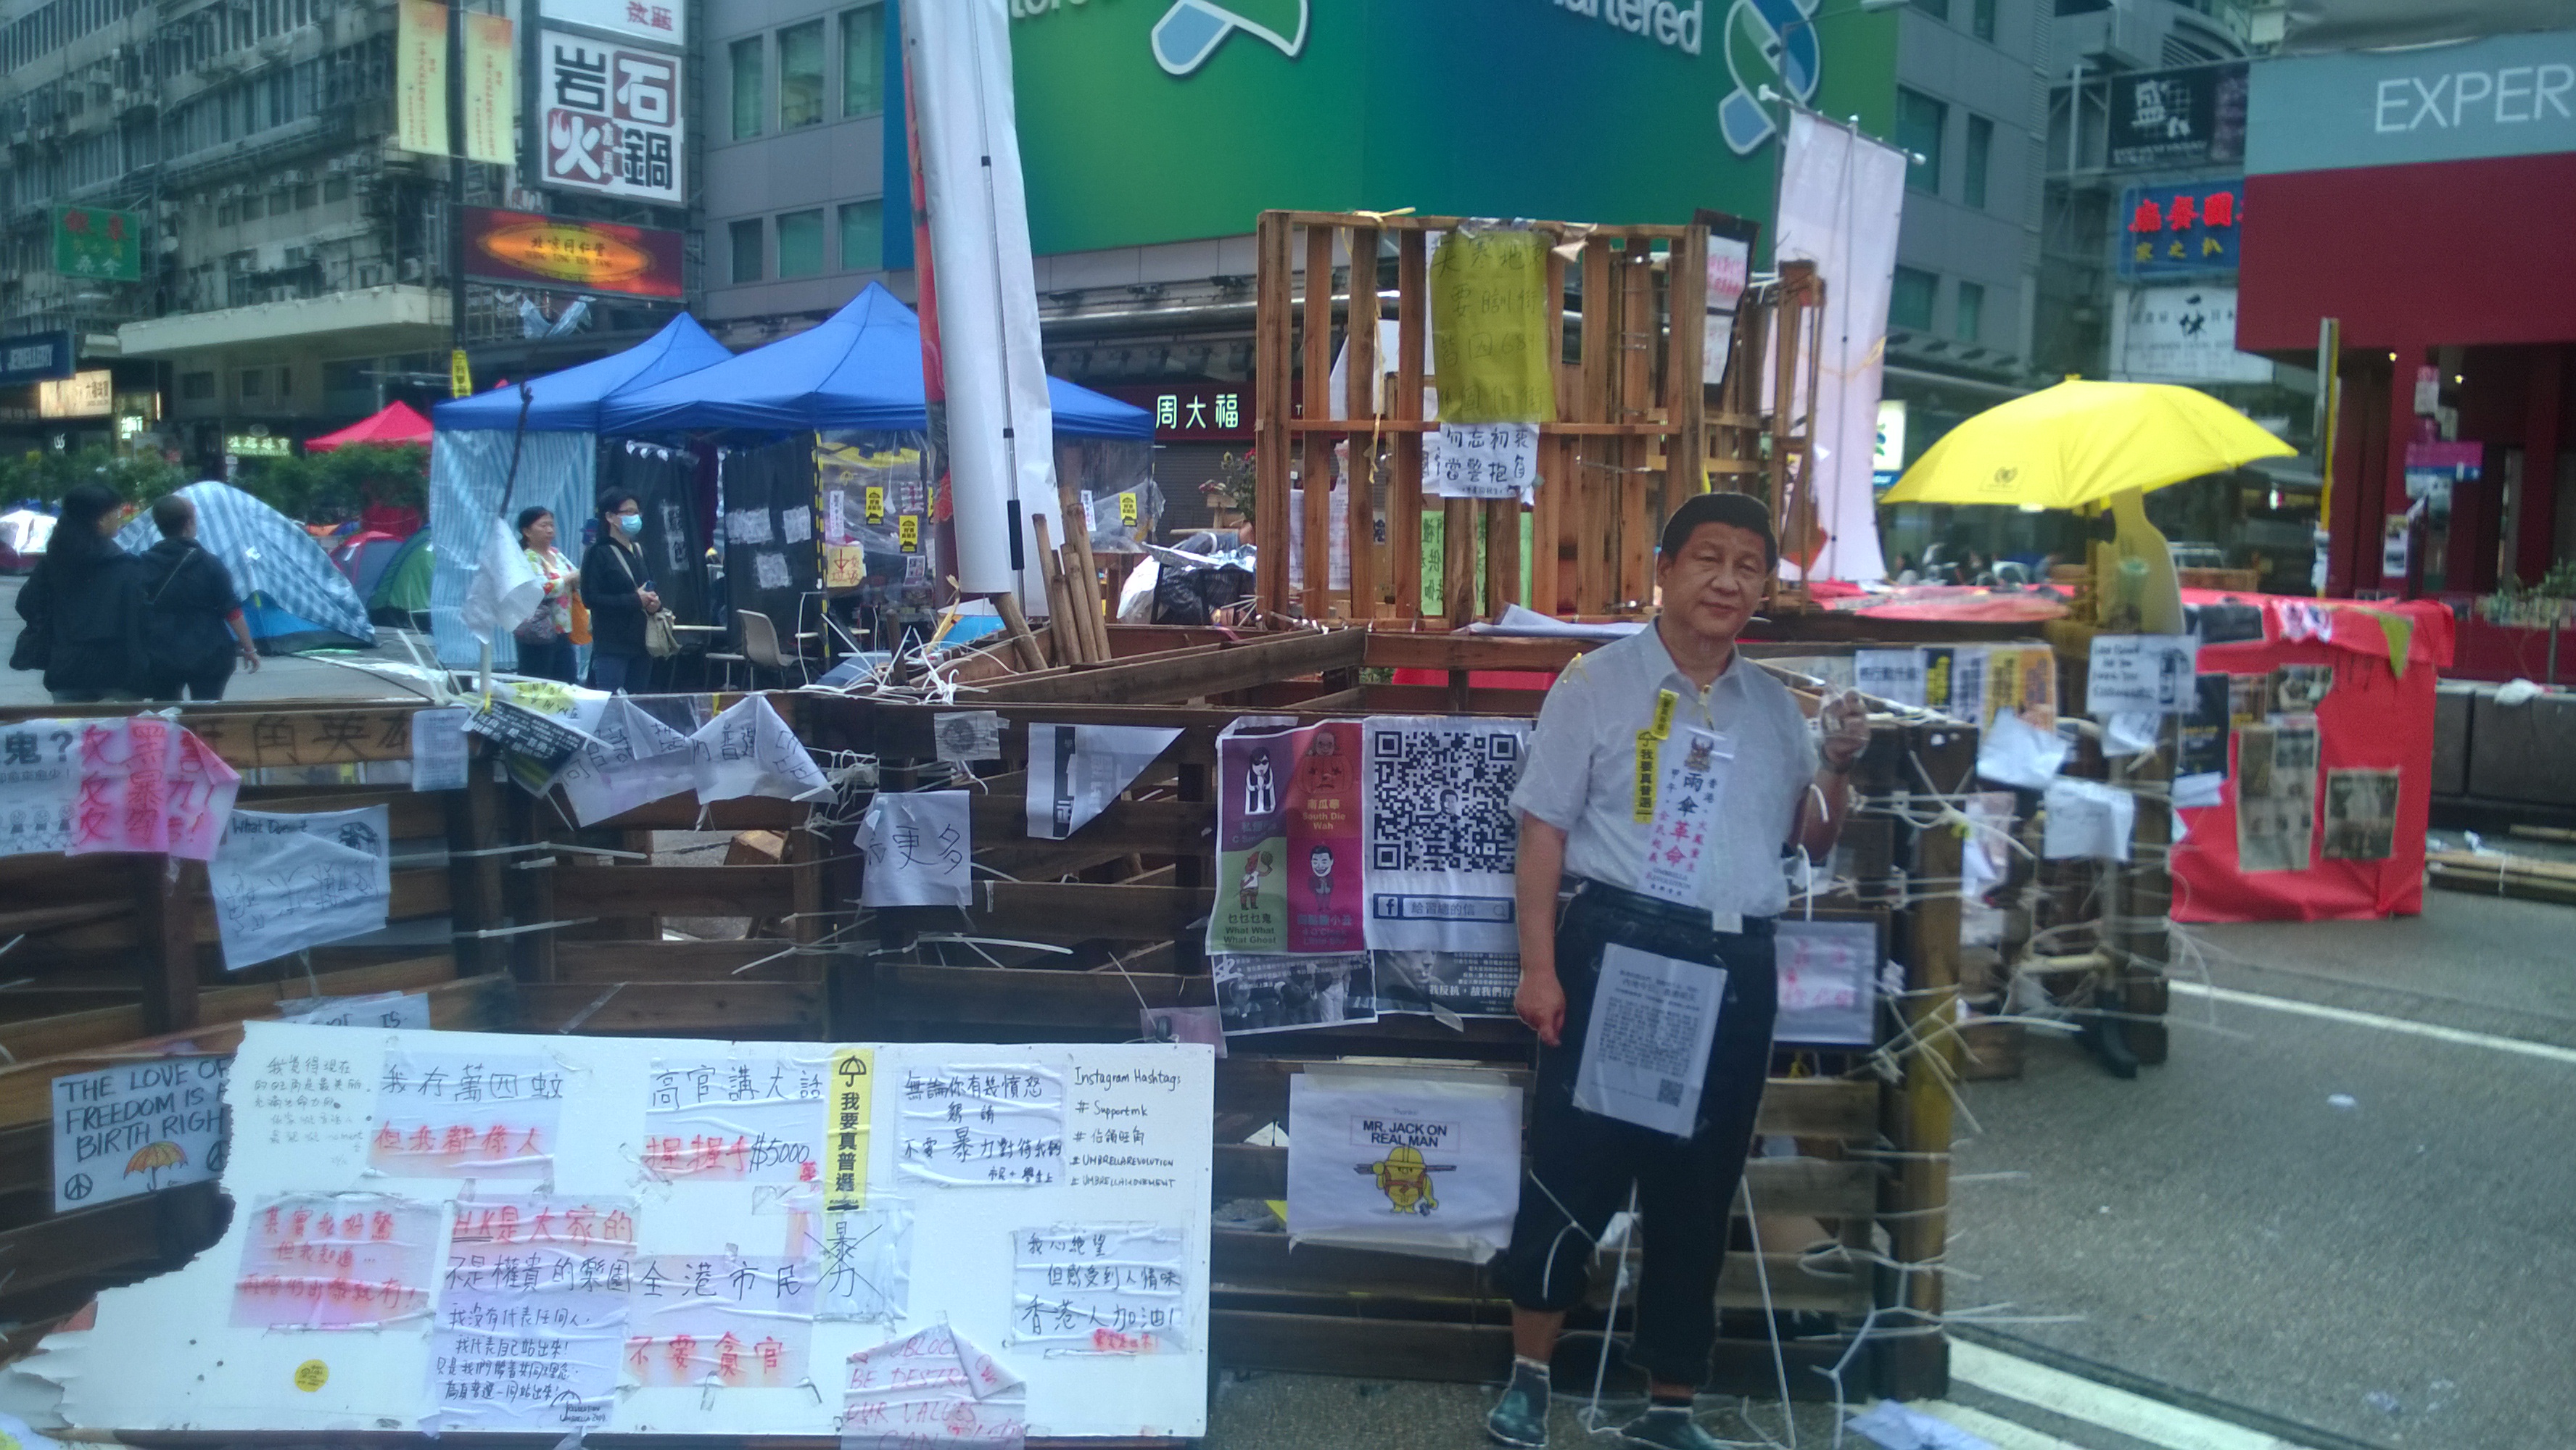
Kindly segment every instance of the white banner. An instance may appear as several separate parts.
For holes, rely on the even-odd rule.
[[[1826,285],[1815,399],[1809,400],[1814,454],[1812,474],[1818,524],[1827,536],[1813,569],[1801,572],[1784,557],[1782,575],[1869,582],[1885,578],[1871,479],[1888,305],[1904,194],[1905,154],[1802,110],[1792,115],[1782,164],[1776,254],[1782,260],[1813,260]]]

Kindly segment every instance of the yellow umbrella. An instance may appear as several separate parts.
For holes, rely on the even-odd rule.
[[[2256,458],[2290,455],[2295,451],[2228,405],[2184,386],[2071,380],[1975,414],[1932,445],[1883,498],[1888,503],[1994,504],[2070,510],[2103,502],[2125,490],[2146,490],[2237,467]]]

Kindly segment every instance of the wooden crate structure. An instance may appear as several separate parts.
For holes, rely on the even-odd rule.
[[[1139,1005],[1211,1005],[1214,991],[1198,936],[1213,902],[1215,736],[1249,708],[1315,718],[1448,711],[1533,715],[1539,692],[1470,688],[1470,672],[1558,670],[1582,645],[1343,629],[1228,642],[1214,632],[1140,631],[1168,648],[1108,665],[998,680],[945,706],[806,699],[804,728],[819,745],[876,754],[889,790],[934,783],[934,720],[955,709],[993,709],[1003,717],[1002,760],[983,765],[971,814],[981,875],[969,907],[877,911],[861,929],[874,944],[834,960],[833,1035],[891,1040],[1127,1040],[1140,1034]],[[1854,820],[1848,857],[1864,875],[1859,893],[1828,904],[1883,922],[1891,956],[1907,965],[1903,1018],[1934,1045],[1893,1055],[1889,1082],[1860,1053],[1807,1055],[1766,1094],[1761,1131],[1798,1141],[1801,1156],[1757,1162],[1748,1181],[1762,1213],[1827,1219],[1876,1266],[1844,1279],[1806,1273],[1792,1245],[1766,1244],[1772,1305],[1912,1329],[1874,1342],[1846,1389],[1936,1395],[1946,1383],[1946,1349],[1938,1330],[1954,1046],[1945,1034],[1957,976],[1958,904],[1947,897],[1904,904],[1903,878],[1957,876],[1959,838],[1876,813]],[[1499,1379],[1508,1368],[1508,1306],[1483,1268],[1408,1256],[1310,1246],[1289,1254],[1284,1234],[1218,1230],[1213,1250],[1212,1345],[1221,1362],[1246,1367],[1474,1381]],[[1455,1032],[1428,1019],[1386,1018],[1372,1025],[1235,1038],[1218,1074],[1216,1201],[1284,1196],[1285,1154],[1244,1141],[1266,1123],[1284,1122],[1289,1078],[1310,1063],[1361,1057],[1436,1061],[1527,1074],[1533,1042],[1517,1022],[1478,1020]],[[1066,842],[1025,835],[1027,727],[1042,722],[1167,725],[1183,733],[1125,797]],[[1940,779],[1958,779],[1974,762],[1973,730],[1891,725],[1878,729],[1862,769],[1862,789],[1881,799],[1910,788],[1913,756]],[[1753,1259],[1736,1254],[1723,1284],[1719,1382],[1757,1392],[1773,1382]],[[1791,1343],[1793,1387],[1818,1394],[1841,1345]],[[1450,687],[1363,685],[1364,672],[1401,667],[1444,672]],[[1596,1331],[1607,1318],[1598,1304],[1574,1320]]]

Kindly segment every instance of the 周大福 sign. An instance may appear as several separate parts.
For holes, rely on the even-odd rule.
[[[481,280],[551,288],[675,299],[683,297],[681,234],[673,231],[474,207],[464,208],[468,276]]]

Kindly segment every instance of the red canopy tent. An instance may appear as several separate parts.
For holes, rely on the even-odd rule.
[[[432,441],[433,429],[430,419],[398,400],[376,414],[340,430],[308,440],[303,447],[308,452],[330,451],[349,444],[397,445],[404,444],[428,445]]]

